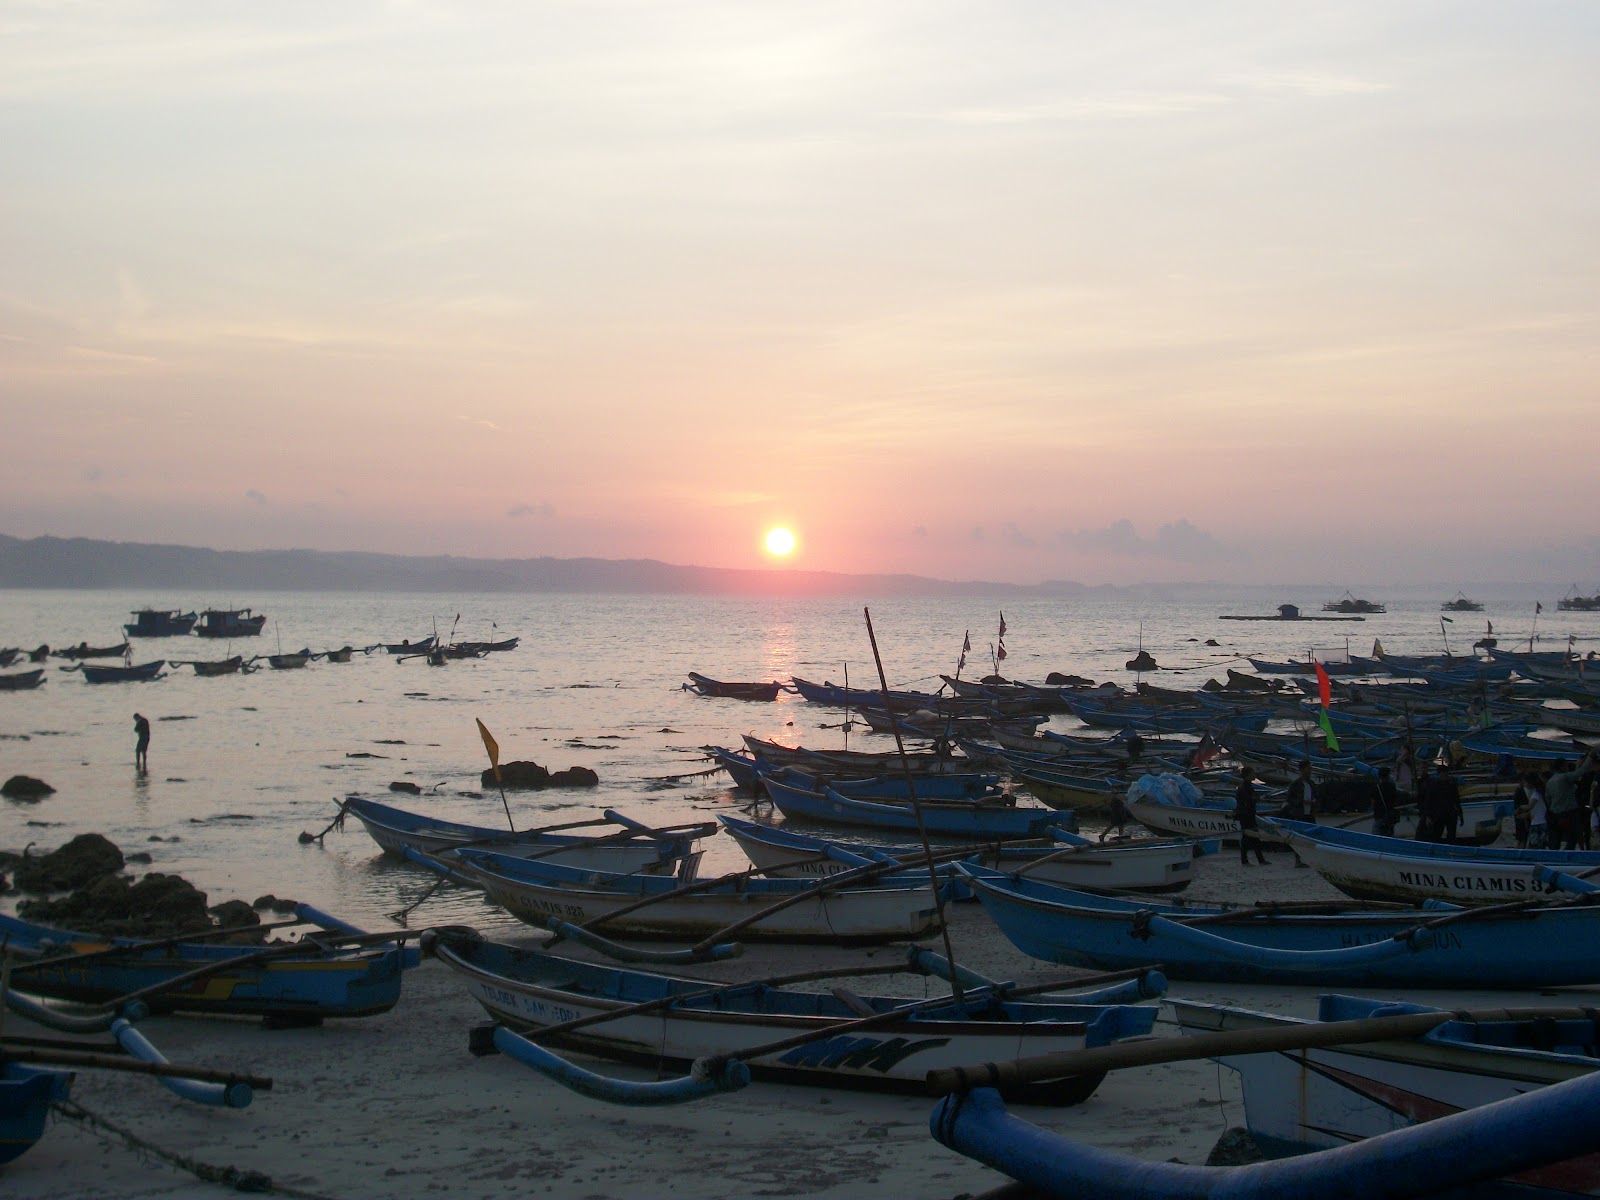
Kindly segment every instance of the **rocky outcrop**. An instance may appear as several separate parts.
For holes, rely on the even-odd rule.
[[[38,800],[54,793],[56,789],[39,779],[20,774],[10,777],[0,788],[0,795],[17,800]]]
[[[599,781],[596,772],[584,767],[572,767],[554,774],[536,762],[519,760],[500,764],[500,785],[507,788],[538,790],[553,788],[596,787]],[[493,768],[482,772],[481,785],[486,788],[495,787],[496,780]]]
[[[14,862],[14,884],[18,891],[34,893],[65,891],[84,886],[102,877],[120,871],[125,865],[124,856],[117,846],[102,835],[93,833],[79,835],[57,850],[36,857],[29,854]]]

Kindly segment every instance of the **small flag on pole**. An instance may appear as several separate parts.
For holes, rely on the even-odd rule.
[[[1006,622],[1002,611],[1000,614],[999,629],[998,636],[1003,639],[1007,629]]]
[[[997,660],[1004,660],[1007,656],[1007,652],[1002,642],[998,647],[997,654]]]
[[[971,648],[970,643],[970,629],[965,634],[962,649],[963,655],[969,652]]]
[[[476,722],[490,761],[497,784],[501,781],[498,744],[482,721],[479,718]]]
[[[1313,659],[1313,664],[1317,678],[1321,708],[1319,724],[1324,732],[1328,749],[1334,751],[1339,750],[1339,744],[1333,729],[1328,709],[1331,703],[1331,682],[1327,673],[1320,661]]]
[[[1542,613],[1542,602],[1536,602],[1536,615]]]

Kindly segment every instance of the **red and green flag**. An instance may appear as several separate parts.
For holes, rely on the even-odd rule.
[[[1329,676],[1320,662],[1312,659],[1318,683],[1321,710],[1318,722],[1325,735],[1327,748],[1336,753],[1339,749],[1339,744],[1333,729],[1329,712],[1332,696]]]

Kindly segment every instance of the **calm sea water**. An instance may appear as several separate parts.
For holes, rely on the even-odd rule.
[[[52,659],[43,689],[0,695],[0,775],[33,774],[58,790],[39,804],[0,801],[0,846],[53,848],[79,832],[100,831],[128,852],[149,850],[153,870],[182,874],[218,902],[275,893],[373,924],[423,892],[432,879],[412,866],[384,861],[355,820],[317,845],[300,846],[296,836],[325,827],[343,794],[360,793],[459,820],[499,826],[506,820],[499,795],[478,783],[487,759],[473,719],[481,719],[498,738],[503,760],[532,759],[553,770],[582,765],[598,772],[598,789],[509,793],[517,828],[583,818],[609,806],[658,825],[705,819],[740,804],[724,775],[704,775],[703,744],[736,745],[744,732],[825,748],[846,746],[839,715],[784,693],[776,705],[700,698],[680,688],[689,669],[722,679],[785,680],[792,674],[871,687],[877,680],[861,602],[642,596],[474,595],[457,602],[434,595],[310,593],[159,596],[111,591],[0,591],[0,646],[113,644],[136,607],[254,607],[270,618],[262,636],[226,644],[193,638],[135,641],[135,662],[356,646],[354,662],[202,679],[186,666],[153,683],[91,686]],[[1147,679],[1190,688],[1244,665],[1238,655],[1301,656],[1312,646],[1369,650],[1375,637],[1397,654],[1438,651],[1442,643],[1438,593],[1373,593],[1390,611],[1357,624],[1279,624],[1218,621],[1219,613],[1266,613],[1287,601],[1313,612],[1338,593],[1235,588],[1136,598],[1096,593],[1065,601],[868,600],[890,686],[936,689],[940,672],[953,673],[966,631],[973,641],[964,676],[987,674],[1002,606],[1007,624],[1005,675],[1040,682],[1052,670],[1132,683],[1123,663],[1142,645],[1165,668]],[[518,650],[436,668],[360,648],[449,632],[459,609],[458,639],[520,636]],[[1466,650],[1491,619],[1500,634],[1528,638],[1536,595],[1479,595],[1489,609],[1444,626],[1453,649]],[[499,918],[470,893],[431,899],[417,919],[493,926]],[[1595,636],[1600,616],[1547,612],[1539,617],[1540,637]],[[153,723],[149,773],[139,777],[133,768],[135,710]],[[711,870],[745,865],[737,847],[712,839],[704,861]],[[847,741],[853,749],[893,745],[858,729]],[[426,796],[390,796],[390,781],[416,782]]]

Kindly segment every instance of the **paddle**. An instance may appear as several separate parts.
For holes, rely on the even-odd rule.
[[[1593,1020],[1593,1010],[1533,1008],[1404,1014],[1333,1022],[1310,1022],[1260,1029],[1234,1030],[1195,1036],[1126,1039],[1104,1047],[1039,1056],[1031,1059],[933,1070],[926,1075],[930,1094],[940,1095],[982,1087],[1005,1089],[1025,1084],[1136,1066],[1254,1053],[1286,1051],[1406,1039],[1420,1036],[1448,1021]]]

